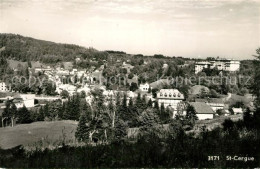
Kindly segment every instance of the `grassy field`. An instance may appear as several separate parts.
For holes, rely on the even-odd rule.
[[[14,127],[10,127],[0,128],[0,148],[5,149],[11,148],[19,145],[23,145],[24,147],[28,149],[36,148],[43,148],[47,147],[50,148],[54,148],[57,146],[61,145],[63,142],[67,144],[74,144],[76,143],[74,134],[75,134],[76,129],[77,125],[77,122],[68,120],[64,121],[42,122],[37,122],[29,124],[25,124],[17,125]]]

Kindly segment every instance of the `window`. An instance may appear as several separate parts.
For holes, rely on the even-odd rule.
[[[169,98],[170,97],[173,95],[169,94]]]
[[[167,96],[166,92],[164,96],[167,97]]]

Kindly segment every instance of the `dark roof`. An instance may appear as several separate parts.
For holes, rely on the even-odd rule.
[[[193,106],[197,114],[215,114],[215,113],[211,107],[205,103],[201,102],[190,102],[189,104]]]

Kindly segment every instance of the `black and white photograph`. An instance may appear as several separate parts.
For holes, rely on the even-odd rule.
[[[260,0],[0,0],[0,168],[260,168]]]

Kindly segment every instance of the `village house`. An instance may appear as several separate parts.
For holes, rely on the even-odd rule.
[[[225,106],[224,101],[223,99],[219,98],[210,98],[206,99],[195,99],[195,102],[201,102],[205,103],[211,107],[214,112],[217,112],[217,110],[223,110]]]
[[[189,104],[194,107],[194,109],[198,118],[198,120],[213,119],[215,114],[215,113],[211,107],[205,103],[203,102],[190,102]]]
[[[60,93],[64,90],[66,90],[69,94],[71,97],[76,91],[76,86],[68,84],[62,84],[57,87],[56,86],[56,91],[58,94],[62,94]]]
[[[22,108],[24,106],[28,108],[30,108],[34,107],[35,95],[36,94],[20,94],[13,97],[13,102],[17,108]]]
[[[157,93],[157,98],[159,106],[160,108],[162,105],[163,104],[165,108],[168,107],[172,109],[173,112],[174,110],[174,114],[176,114],[178,106],[178,104],[184,100],[184,95],[176,89],[162,89],[158,92]]]
[[[0,92],[7,92],[11,91],[10,85],[9,87],[5,82],[0,82]]]
[[[148,92],[148,91],[150,87],[148,83],[144,83],[146,84],[140,84],[140,85],[139,89],[143,92]]]
[[[235,115],[238,114],[243,114],[243,112],[242,108],[232,108],[232,112],[233,111]]]

